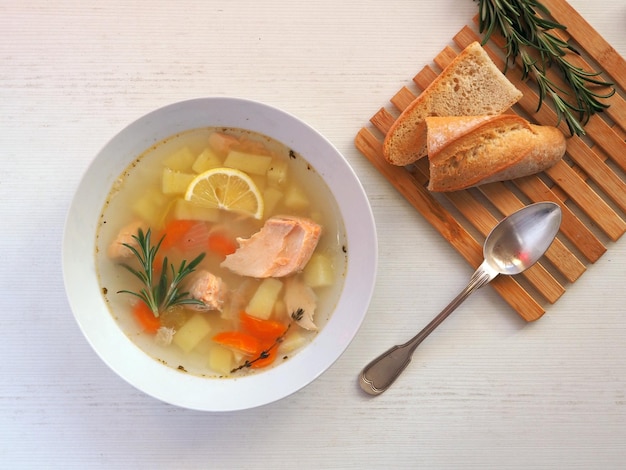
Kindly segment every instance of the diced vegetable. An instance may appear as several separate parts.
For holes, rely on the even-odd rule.
[[[184,252],[194,253],[205,252],[208,242],[210,232],[209,228],[205,222],[198,221],[194,221],[193,225],[183,235],[176,245],[177,248]]]
[[[212,252],[224,257],[235,252],[237,248],[236,242],[230,237],[220,232],[214,232],[209,235],[208,240],[208,249]]]
[[[235,317],[236,319],[236,314],[237,310],[232,308],[232,303],[230,302],[225,302],[221,311],[219,314],[220,319],[229,321],[234,319]]]
[[[198,222],[191,220],[184,220],[174,219],[166,225],[164,232],[164,237],[160,247],[165,250],[169,249],[174,246],[178,245],[181,241],[186,233]]]
[[[303,190],[295,184],[291,184],[287,189],[285,193],[284,202],[285,206],[290,209],[297,210],[303,210],[309,207],[310,202],[307,196]]]
[[[193,349],[193,353],[202,357],[207,358],[209,357],[211,351],[215,344],[214,344],[209,335],[208,335],[199,342]],[[211,331],[214,331],[214,325],[209,316],[207,319],[211,326]]]
[[[155,188],[151,188],[135,201],[132,207],[133,212],[139,217],[148,225],[155,228],[160,227],[162,223],[162,214],[170,199]]]
[[[274,306],[274,316],[279,319],[288,318],[288,314],[285,302],[282,298],[279,298],[276,302]]]
[[[172,342],[187,353],[194,349],[211,331],[211,326],[209,322],[202,313],[196,313],[177,331]]]
[[[233,136],[216,132],[210,135],[208,139],[208,143],[211,149],[221,156],[226,156],[232,147],[239,144],[238,139]]]
[[[214,222],[218,220],[220,215],[220,210],[216,208],[207,208],[199,206],[182,198],[180,199],[176,199],[173,210],[173,217],[176,219],[182,219]]]
[[[328,286],[333,284],[335,280],[333,265],[331,259],[327,256],[321,253],[314,253],[305,267],[303,273],[303,277],[306,284],[313,288]]]
[[[263,193],[264,203],[264,211],[267,213],[272,213],[276,206],[283,196],[283,193],[277,189],[273,187],[267,187]]]
[[[308,341],[307,337],[303,334],[301,330],[292,328],[285,336],[279,347],[279,354],[287,354],[292,352],[300,348],[305,345]]]
[[[282,160],[274,159],[271,164],[267,171],[267,181],[269,186],[276,187],[280,187],[286,182],[287,176],[288,163],[286,160]]]
[[[243,353],[248,356],[252,356],[259,351],[260,344],[258,339],[251,335],[251,334],[238,331],[226,331],[219,333],[213,337],[213,341],[216,343],[226,347],[235,349]]]
[[[193,164],[196,158],[194,154],[188,146],[185,146],[165,158],[163,162],[164,166],[177,171],[190,171]]]
[[[199,174],[204,172],[210,169],[220,167],[222,166],[222,162],[220,158],[214,151],[207,147],[196,159],[192,165],[192,169],[195,173]]]
[[[279,279],[273,278],[265,278],[260,284],[245,309],[248,314],[261,319],[268,319],[271,315],[280,292],[282,290],[283,284]]]
[[[195,175],[189,173],[185,173],[173,170],[169,168],[164,168],[162,178],[162,190],[164,194],[184,194],[192,180],[194,179]]]
[[[230,168],[238,169],[251,175],[265,175],[272,161],[272,157],[233,150],[231,150],[228,154],[224,162],[224,166]]]
[[[235,367],[234,356],[232,350],[220,345],[215,344],[210,351],[208,365],[212,370],[221,374],[226,375]]]
[[[275,341],[284,334],[287,329],[286,325],[280,322],[272,320],[263,320],[248,314],[245,312],[240,312],[240,325],[242,329],[260,339]]]
[[[255,353],[251,362],[251,368],[261,368],[266,367],[274,362],[278,356],[278,349],[275,345],[273,348],[273,341],[266,341],[265,343],[261,342],[259,348]]]
[[[265,189],[267,185],[267,178],[263,175],[257,175],[251,174],[250,177],[253,181],[257,187],[259,191],[263,192]]]
[[[149,333],[154,334],[158,331],[161,326],[160,319],[154,315],[154,314],[147,304],[142,301],[138,301],[133,308],[133,313],[134,317],[145,332]]]
[[[186,309],[184,305],[177,305],[172,307],[171,307],[164,311],[159,315],[159,319],[162,325],[162,326],[177,330],[187,321]],[[161,261],[161,267],[162,265],[162,259]]]

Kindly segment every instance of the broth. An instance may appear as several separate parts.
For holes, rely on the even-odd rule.
[[[112,314],[125,334],[140,348],[155,359],[171,367],[197,375],[211,377],[226,377],[259,372],[278,365],[304,347],[324,328],[336,305],[343,285],[347,263],[345,232],[336,202],[322,178],[304,158],[269,137],[243,129],[201,128],[175,135],[151,147],[128,166],[115,182],[103,207],[96,238],[96,265],[103,295]],[[222,280],[226,292],[221,309],[198,310],[197,306],[179,305],[159,314],[161,328],[156,334],[147,332],[132,313],[140,299],[121,291],[139,292],[142,283],[121,264],[127,264],[138,270],[139,264],[135,256],[113,260],[108,251],[122,229],[135,223],[142,226],[144,233],[150,228],[153,246],[165,235],[160,251],[177,270],[183,260],[187,263],[203,252],[205,256],[195,270],[183,282],[181,291],[187,291],[195,276],[206,271]],[[312,221],[321,227],[321,234],[309,261],[303,268],[285,276],[260,278],[240,274],[222,266],[225,254],[208,242],[215,233],[223,237],[219,239],[238,248],[237,239],[248,239],[282,215],[297,222]],[[249,176],[265,204],[263,215],[259,219],[233,211],[203,207],[184,198],[184,191],[195,177],[213,168],[233,167],[232,163]],[[257,355],[217,340],[219,333],[242,332],[243,312],[259,320],[283,324],[286,330],[270,341],[266,338],[261,352],[271,351],[275,361],[266,367],[256,368],[263,362]],[[315,330],[304,329],[287,310],[287,289],[297,281],[315,294]],[[263,284],[271,285],[277,293],[265,314],[250,313],[252,299]],[[167,246],[173,238],[171,226],[191,227],[180,245]],[[259,161],[270,162],[267,170],[253,168],[255,175],[243,169]]]

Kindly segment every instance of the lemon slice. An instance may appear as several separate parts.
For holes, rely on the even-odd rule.
[[[245,173],[239,170],[230,168],[215,168],[200,174],[193,179],[186,190],[185,199],[197,205],[209,208],[216,208],[249,215],[257,219],[262,218],[264,206],[262,195],[253,180]]]

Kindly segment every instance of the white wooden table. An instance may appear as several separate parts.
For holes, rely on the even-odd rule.
[[[0,468],[221,468],[348,468],[624,468],[626,457],[626,239],[609,245],[609,250],[539,321],[526,325],[490,288],[473,297],[421,346],[409,369],[387,393],[372,400],[357,389],[356,374],[371,358],[423,326],[464,286],[472,270],[354,147],[353,137],[379,107],[442,49],[478,10],[474,0],[304,1],[111,1],[105,2],[0,0],[0,220],[2,225],[0,379]],[[101,146],[127,123],[153,109],[178,100],[214,95],[250,98],[283,108],[311,124],[333,142],[352,164],[370,197],[379,231],[380,273],[369,313],[354,342],[330,370],[305,389],[279,402],[253,410],[229,414],[209,414],[181,409],[153,400],[122,381],[102,363],[83,338],[69,309],[62,284],[60,247],[65,214],[82,173]],[[624,56],[626,52],[626,2],[571,0],[572,5]]]

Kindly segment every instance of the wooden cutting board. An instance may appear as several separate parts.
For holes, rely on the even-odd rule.
[[[546,305],[556,302],[564,293],[567,285],[576,281],[585,271],[587,266],[600,258],[626,231],[626,65],[624,59],[564,0],[542,0],[554,19],[568,27],[561,37],[571,43],[582,55],[568,57],[571,63],[603,72],[602,78],[613,82],[617,91],[607,102],[610,106],[604,113],[593,116],[585,126],[586,136],[571,138],[564,122],[559,126],[568,138],[567,153],[561,162],[541,174],[452,193],[431,193],[426,188],[428,177],[428,163],[425,158],[408,167],[397,167],[387,163],[382,154],[382,143],[386,133],[396,118],[460,51],[473,41],[481,41],[475,24],[464,27],[453,39],[456,47],[447,47],[428,65],[390,99],[391,107],[381,109],[370,118],[370,124],[359,131],[355,139],[356,147],[453,247],[474,269],[482,262],[482,244],[486,235],[501,218],[530,203],[547,200],[558,203],[564,212],[559,236],[539,263],[524,273],[514,277],[500,276],[490,284],[517,313],[527,321],[537,320],[544,314]],[[525,95],[511,110],[534,122],[545,125],[557,125],[556,113],[546,100],[538,112],[538,97],[534,83],[520,81],[520,69],[510,68],[506,75]],[[493,38],[484,47],[499,68],[504,68],[500,38]]]

